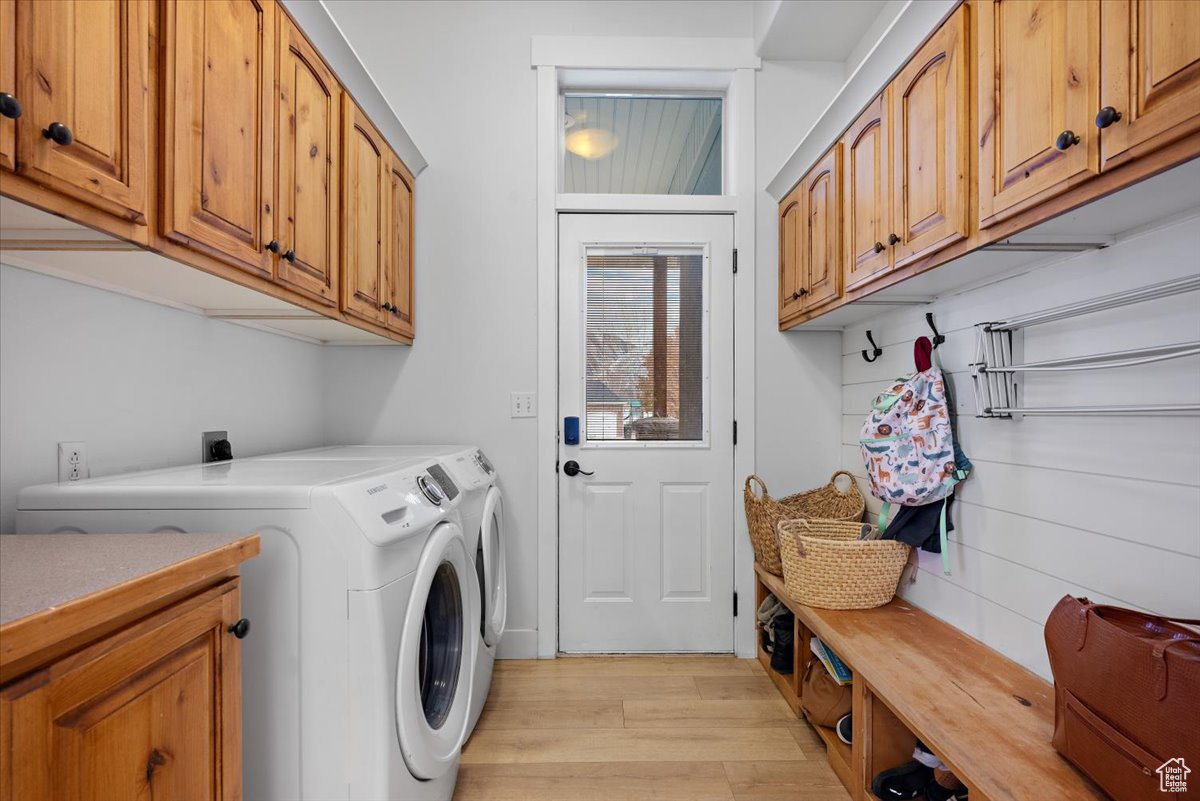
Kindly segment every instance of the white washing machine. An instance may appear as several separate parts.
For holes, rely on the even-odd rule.
[[[460,505],[463,531],[476,573],[478,591],[472,619],[479,621],[476,663],[472,683],[468,735],[473,731],[488,698],[497,649],[505,630],[507,605],[506,556],[502,494],[496,483],[496,470],[480,448],[459,445],[365,446],[334,446],[304,450],[257,458],[265,460],[280,459],[336,460],[341,459],[388,459],[405,460],[417,458],[436,459],[449,473],[452,482],[463,495]]]
[[[242,610],[254,625],[243,645],[243,743],[244,797],[249,801],[356,799],[450,800],[472,709],[470,694],[478,638],[473,619],[474,569],[459,522],[460,494],[451,479],[432,459],[274,460],[251,459],[27,488],[18,495],[17,529],[21,532],[202,531],[259,532],[263,544],[260,557],[243,564]]]

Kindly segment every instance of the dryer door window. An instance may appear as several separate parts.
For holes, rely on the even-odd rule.
[[[449,562],[443,562],[435,573],[426,602],[420,638],[418,663],[420,694],[425,717],[431,728],[438,729],[443,726],[451,710],[461,674],[464,616],[463,591],[454,568]]]

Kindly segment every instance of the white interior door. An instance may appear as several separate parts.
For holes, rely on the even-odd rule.
[[[733,352],[732,217],[721,215],[559,215],[559,546],[560,649],[569,652],[728,652],[733,650]],[[567,444],[564,418],[579,417],[579,443]]]

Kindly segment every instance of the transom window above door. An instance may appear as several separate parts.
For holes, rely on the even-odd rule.
[[[563,96],[562,187],[564,193],[680,195],[722,195],[723,100],[719,97],[568,93]]]

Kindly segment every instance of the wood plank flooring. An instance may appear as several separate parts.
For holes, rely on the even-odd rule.
[[[604,656],[497,662],[489,701],[475,731],[464,750],[455,801],[846,801],[850,798],[826,762],[823,744],[803,721],[796,720],[757,661],[715,656]]]

